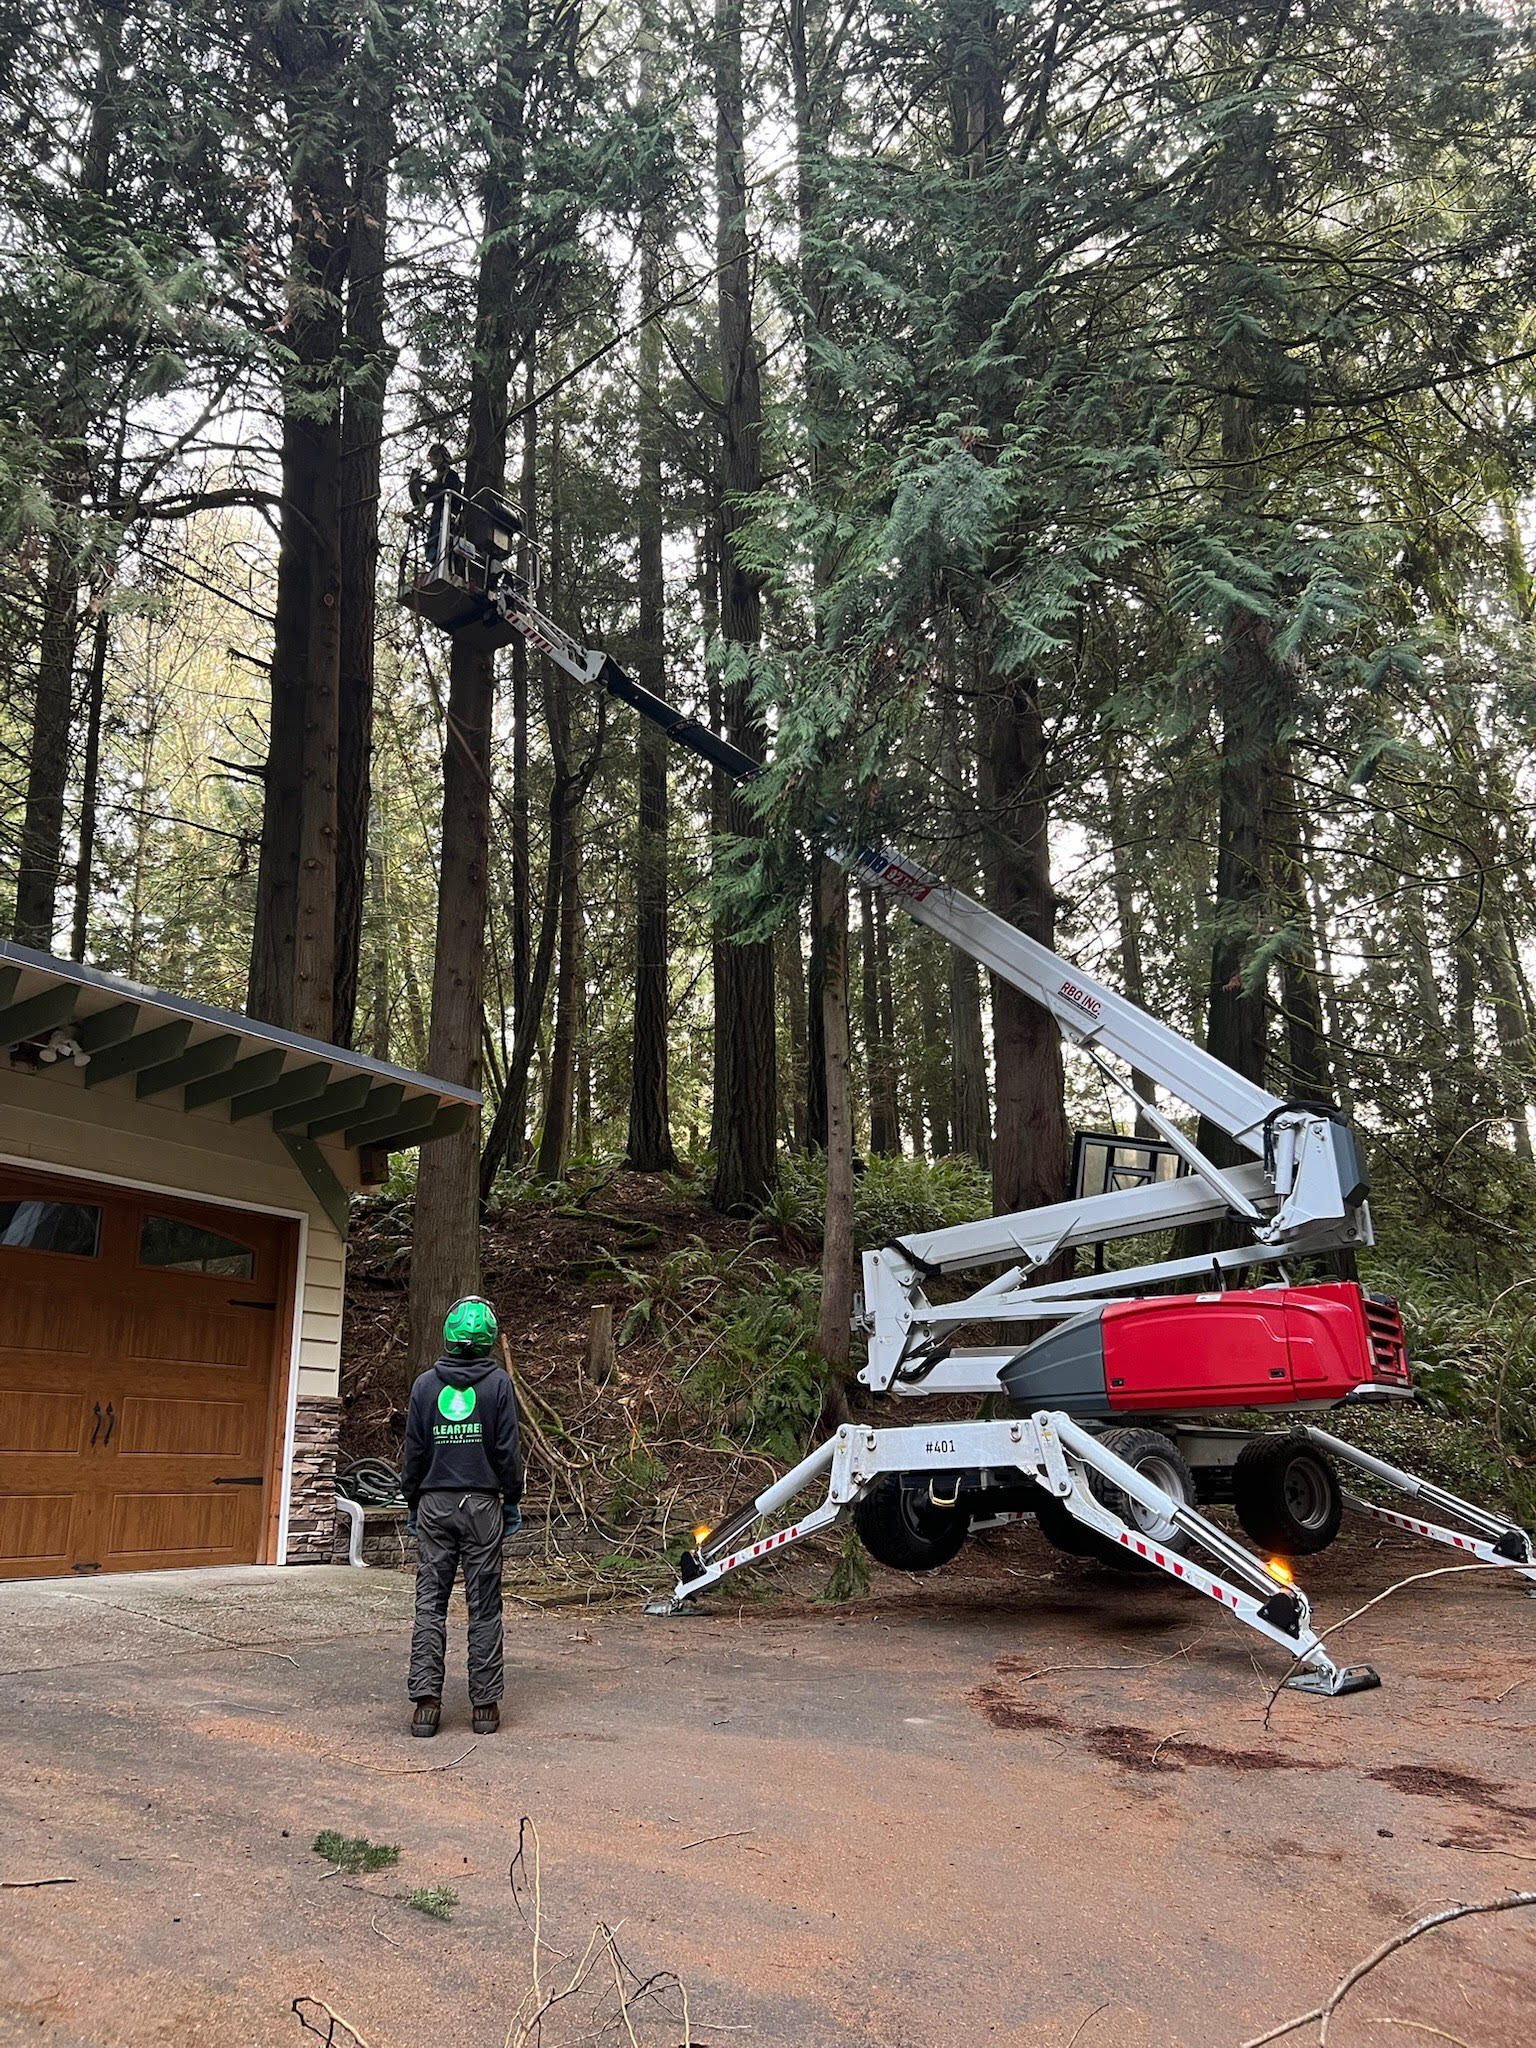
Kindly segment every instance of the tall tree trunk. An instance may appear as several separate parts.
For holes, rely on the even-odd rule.
[[[1064,1106],[1064,1075],[1058,1027],[1048,1010],[994,976],[993,1005],[996,1078],[996,1129],[992,1159],[993,1205],[998,1214],[1063,1200],[1068,1185],[1070,1137]],[[990,907],[1042,944],[1054,946],[1056,899],[1051,883],[1045,774],[1045,743],[1036,687],[1031,679],[1019,676],[995,701],[982,792],[990,816]]]
[[[851,1114],[846,877],[836,863],[824,857],[819,863],[815,915],[823,930],[826,965],[823,1001],[827,1074],[828,1140],[826,1149],[828,1188],[822,1262],[821,1303],[814,1348],[821,1357],[840,1372],[848,1364],[855,1260],[852,1221],[853,1199],[853,1139]],[[828,1402],[838,1420],[847,1417],[846,1391],[835,1381]]]
[[[342,404],[340,495],[340,626],[333,1030],[337,1044],[352,1045],[357,1005],[366,888],[374,697],[375,623],[379,544],[379,496],[385,401],[394,355],[385,337],[389,173],[394,151],[395,38],[399,25],[393,4],[382,15],[367,64],[359,66],[344,343],[347,379]]]
[[[1299,827],[1299,811],[1294,776],[1286,773],[1277,784],[1277,806],[1269,825],[1273,871],[1273,892],[1276,911],[1290,928],[1291,936],[1282,955],[1280,975],[1292,1098],[1332,1101],[1334,1081],[1321,1001],[1309,892],[1309,880]]]
[[[874,891],[867,887],[860,887],[860,1010],[869,1119],[869,1151],[875,1157],[889,1155],[896,1147],[884,1075],[883,1038],[881,1021],[880,984]]]
[[[785,991],[790,1044],[791,1086],[790,1119],[788,1141],[797,1153],[807,1149],[808,1075],[807,1071],[808,1039],[806,964],[802,955],[799,921],[797,917],[785,925],[779,936],[780,953],[779,974]]]
[[[347,173],[341,153],[344,115],[344,56],[340,32],[327,11],[309,11],[283,0],[269,30],[285,101],[293,155],[290,189],[292,239],[281,455],[282,497],[271,675],[271,712],[248,1002],[251,1015],[325,1039],[332,1033],[335,984],[338,736],[339,732],[342,293],[347,262]]]
[[[389,916],[384,856],[377,832],[377,819],[370,819],[369,908],[375,928],[371,967],[371,996],[368,1041],[369,1056],[387,1063],[391,1058],[389,965],[391,924]]]
[[[543,1124],[536,1166],[541,1180],[551,1182],[561,1178],[571,1137],[576,1055],[576,1019],[580,957],[580,857],[579,816],[576,804],[567,804],[562,817],[564,844],[562,849],[558,971],[556,976],[554,1029],[546,1081]]]
[[[721,384],[722,518],[721,635],[739,653],[756,647],[761,627],[758,581],[742,559],[739,535],[748,514],[743,502],[762,487],[762,410],[760,366],[752,319],[752,253],[748,236],[742,44],[742,0],[715,0],[714,35],[716,130],[718,313]],[[756,1207],[771,1189],[776,1174],[777,1068],[772,945],[726,942],[718,952],[715,1029],[717,1034],[716,1169],[711,1198],[716,1208],[727,1214]],[[750,711],[746,680],[734,675],[724,684],[725,731],[735,744],[761,759],[766,741],[760,722]],[[760,829],[738,797],[729,804],[732,830],[749,837]]]
[[[1532,1046],[1520,982],[1500,908],[1495,901],[1483,925],[1483,960],[1501,1058],[1501,1090],[1517,1156],[1529,1162],[1533,1155],[1529,1113],[1533,1092]]]
[[[1479,976],[1473,936],[1483,894],[1474,862],[1466,855],[1458,862],[1455,880],[1449,894],[1453,980],[1453,1099],[1458,1120],[1465,1130],[1482,1115],[1481,1066],[1477,1019]]]
[[[804,1146],[808,1152],[825,1152],[828,1140],[828,1114],[824,1025],[824,988],[826,965],[826,934],[819,917],[814,915],[814,899],[806,971],[806,1049],[805,1060],[806,1112]]]
[[[512,812],[510,836],[511,874],[512,975],[514,1015],[519,1017],[528,998],[532,956],[532,871],[530,846],[529,741],[529,647],[520,634],[512,645]],[[537,531],[537,459],[536,414],[532,407],[535,388],[536,347],[532,335],[526,339],[526,382],[520,489],[520,506],[526,535]],[[521,1127],[509,1133],[509,1151],[520,1154],[524,1133]],[[528,562],[524,549],[523,568],[527,574]]]
[[[922,1021],[922,1067],[924,1106],[928,1126],[930,1156],[936,1159],[946,1156],[952,1149],[951,1131],[953,1114],[950,1086],[952,1069],[946,1024],[941,1015],[934,945],[927,933],[917,935],[914,948],[918,1005]]]
[[[460,634],[452,641],[429,1058],[433,1075],[472,1088],[479,1082],[488,878],[490,740],[494,690],[494,653]],[[488,154],[481,183],[482,235],[476,281],[476,311],[464,477],[466,493],[504,489],[509,390],[518,322],[518,222],[522,198],[528,34],[527,0],[505,0],[496,37],[497,67],[483,104]],[[480,1134],[472,1120],[459,1132],[422,1148],[418,1173],[409,1309],[408,1367],[419,1372],[436,1353],[443,1315],[456,1297],[479,1289]]]
[[[972,1158],[984,1170],[991,1166],[991,1129],[979,971],[975,960],[952,948],[949,966],[949,1012],[953,1053],[954,1119],[952,1141],[955,1152]]]
[[[481,1201],[488,1199],[497,1174],[505,1164],[521,1166],[525,1147],[529,1074],[548,986],[549,960],[538,974],[532,927],[533,897],[530,821],[529,735],[530,723],[530,650],[520,635],[512,642],[512,778],[509,841],[511,894],[509,913],[512,941],[512,989],[515,1044],[507,1053],[505,1079],[481,1156],[479,1172]],[[523,414],[522,461],[519,497],[525,535],[537,531],[537,455],[536,414],[530,409]],[[558,832],[551,831],[548,877],[553,893],[547,900],[541,930],[556,931],[561,849]],[[536,336],[525,336],[526,401],[530,406],[534,395]],[[531,559],[525,545],[519,562],[523,574],[530,572]]]
[[[524,1002],[518,1012],[504,1087],[479,1164],[480,1199],[488,1198],[497,1172],[509,1157],[515,1141],[520,1159],[523,1133],[527,1130],[531,1067],[539,1049],[541,1025],[553,969],[563,894],[563,862],[567,840],[563,814],[571,796],[571,779],[557,771],[551,785],[548,809],[549,846],[538,931]]]
[[[1117,763],[1110,761],[1106,771],[1112,871],[1122,983],[1125,995],[1138,1006],[1145,1006],[1145,982],[1141,942],[1141,917],[1135,901],[1135,869],[1131,852],[1129,810],[1122,776]],[[1140,1099],[1156,1106],[1156,1088],[1151,1076],[1132,1068],[1130,1079]],[[1134,1118],[1135,1135],[1154,1138],[1155,1130],[1139,1109]]]
[[[1268,835],[1276,810],[1281,734],[1292,696],[1291,676],[1272,656],[1273,625],[1238,604],[1230,609],[1215,670],[1216,706],[1222,729],[1215,905],[1206,1049],[1250,1080],[1263,1085],[1267,1058],[1267,1011],[1264,987],[1244,988],[1244,965],[1264,916],[1271,879]],[[1255,496],[1255,449],[1250,400],[1236,396],[1225,403],[1221,451],[1229,467],[1228,502],[1235,511],[1244,512]],[[1202,1118],[1199,1129],[1199,1145],[1219,1164],[1234,1164],[1243,1155],[1230,1136]]]
[[[990,1167],[992,1134],[979,966],[972,957],[953,947],[948,949],[948,995],[952,1066],[952,1145],[956,1153],[971,1158],[984,1170]],[[946,729],[943,758],[945,776],[954,793],[958,826],[966,839],[975,844],[977,823],[969,770],[959,734],[964,714],[951,674],[953,650],[951,645],[944,664],[952,700],[944,707]],[[963,886],[973,878],[963,874],[955,878]]]
[[[1297,805],[1298,840],[1306,880],[1307,904],[1325,1033],[1338,1101],[1347,1118],[1353,1116],[1353,1093],[1338,978],[1334,970],[1325,904],[1305,810]],[[1422,930],[1422,904],[1414,891],[1407,892],[1417,905]],[[1427,931],[1424,935],[1424,953],[1428,957]],[[1433,1010],[1438,1017],[1438,993]]]
[[[105,697],[105,675],[110,632],[110,616],[103,597],[95,618],[87,693],[87,717],[81,787],[80,818],[75,875],[70,959],[83,963],[86,956],[97,823],[100,747]]]
[[[638,813],[634,869],[636,900],[633,1029],[627,1158],[636,1171],[673,1171],[676,1163],[669,1122],[668,1037],[670,1014],[668,919],[668,786],[666,734],[649,720],[641,719],[637,730]],[[661,333],[654,320],[640,331],[637,367],[638,682],[655,695],[665,695],[662,462],[660,400]],[[652,313],[660,303],[661,222],[652,206],[641,225],[640,297],[642,312]],[[642,67],[642,99],[649,95],[649,51]]]
[[[814,509],[822,512],[826,495],[829,438],[836,418],[835,385],[821,343],[830,292],[828,267],[820,244],[826,231],[828,139],[831,119],[834,69],[828,59],[825,0],[789,0],[783,14],[793,103],[796,156],[796,202],[803,394],[801,415],[805,433],[809,494]],[[804,1076],[806,1101],[803,1141],[807,1149],[825,1151],[829,1145],[828,1048],[825,1036],[828,932],[819,911],[819,882],[812,881],[810,911],[811,940],[807,984]],[[825,636],[821,600],[830,579],[831,564],[826,540],[818,534],[812,560],[813,630],[817,646]]]
[[[89,426],[97,348],[85,337],[72,337],[67,347],[48,430],[56,450],[49,490],[53,520],[46,551],[37,676],[28,747],[28,771],[12,932],[17,944],[52,951],[63,857],[64,798],[68,777],[83,550],[82,508],[90,479]],[[118,137],[124,7],[121,0],[103,0],[95,19],[95,73],[76,197],[89,236],[96,233],[111,190],[114,146]]]
[[[67,779],[80,587],[79,550],[81,544],[79,512],[85,489],[83,470],[74,467],[59,475],[51,491],[55,524],[48,540],[37,679],[31,726],[27,785],[12,936],[17,943],[47,952],[53,947],[63,843],[64,796]]]
[[[880,1150],[897,1155],[902,1149],[901,1123],[894,1018],[894,995],[891,970],[889,916],[885,895],[879,890],[872,892],[873,911],[875,1014],[877,1038],[871,1093],[878,1097],[886,1143]]]

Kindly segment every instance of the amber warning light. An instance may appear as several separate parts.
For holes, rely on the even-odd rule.
[[[1293,1583],[1294,1575],[1290,1567],[1284,1560],[1277,1558],[1266,1560],[1265,1568],[1269,1575],[1283,1586],[1289,1586]]]
[[[711,1533],[711,1525],[699,1525],[693,1529],[693,1540],[696,1546],[703,1543]]]

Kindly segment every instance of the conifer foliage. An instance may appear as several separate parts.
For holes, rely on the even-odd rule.
[[[484,1088],[485,1122],[422,1155],[413,1329],[424,1347],[445,1297],[475,1286],[477,1206],[507,1171],[553,1183],[589,1154],[695,1174],[723,1211],[760,1209],[789,1154],[830,1151],[829,1302],[846,1296],[854,1157],[963,1155],[989,1170],[1000,1208],[1060,1198],[1075,1124],[1135,1121],[1064,1061],[1052,1019],[854,887],[845,904],[821,857],[828,839],[891,838],[1283,1095],[1340,1100],[1438,1201],[1449,1187],[1480,1229],[1519,1230],[1536,1097],[1531,791],[1536,733],[1536,350],[1529,331],[1536,201],[1536,54],[1525,10],[1424,0],[1155,7],[1115,0],[919,0],[909,6],[508,0],[469,13],[395,0],[35,0],[0,22],[0,864],[12,935]],[[737,793],[523,651],[450,644],[391,603],[425,450],[441,441],[463,486],[516,500],[545,608],[769,765]]]

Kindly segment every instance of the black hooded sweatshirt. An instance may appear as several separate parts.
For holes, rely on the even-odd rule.
[[[402,1468],[402,1490],[413,1509],[423,1491],[499,1491],[507,1503],[519,1502],[523,1488],[516,1398],[511,1379],[496,1359],[469,1360],[442,1358],[417,1378],[411,1391]]]

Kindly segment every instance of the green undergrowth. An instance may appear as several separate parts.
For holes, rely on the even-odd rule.
[[[614,1260],[630,1299],[617,1331],[620,1348],[651,1340],[664,1346],[687,1422],[712,1449],[749,1449],[786,1464],[801,1456],[828,1404],[830,1369],[812,1348],[820,1300],[820,1275],[812,1262],[824,1227],[827,1177],[824,1160],[797,1156],[782,1162],[779,1185],[744,1247],[720,1248],[698,1237],[647,1266]],[[859,1249],[984,1215],[989,1206],[987,1177],[967,1161],[870,1159],[855,1184],[854,1232]],[[650,1468],[641,1449],[620,1475],[614,1503],[620,1518],[665,1476]]]
[[[695,1238],[644,1270],[619,1266],[632,1294],[616,1335],[621,1349],[646,1339],[663,1345],[687,1415],[707,1440],[723,1449],[740,1445],[786,1461],[797,1458],[824,1405],[828,1368],[811,1350],[819,1300],[819,1274],[802,1266],[787,1265],[773,1254],[767,1238],[755,1238],[743,1249],[720,1249]],[[655,1475],[636,1470],[637,1492]],[[629,1490],[630,1474],[621,1477],[621,1490]]]
[[[444,1922],[451,1921],[453,1911],[459,1902],[459,1895],[450,1887],[443,1885],[415,1888],[406,1893],[405,1904],[428,1916]]]
[[[346,1838],[335,1830],[326,1830],[317,1834],[312,1845],[313,1851],[349,1875],[372,1872],[398,1864],[401,1852],[399,1845],[374,1844],[366,1837]]]
[[[990,1177],[971,1161],[952,1157],[934,1161],[905,1157],[873,1156],[863,1162],[854,1184],[854,1239],[858,1250],[875,1248],[898,1238],[972,1221],[991,1213]],[[784,1233],[796,1232],[819,1244],[825,1222],[827,1175],[824,1155],[793,1155],[781,1163],[778,1186],[763,1212],[763,1221]]]
[[[1454,1260],[1437,1260],[1432,1240],[1423,1261],[1406,1259],[1390,1245],[1365,1262],[1361,1279],[1372,1291],[1394,1296],[1402,1312],[1409,1356],[1421,1401],[1411,1409],[1349,1411],[1337,1432],[1394,1461],[1528,1521],[1536,1518],[1536,1271],[1510,1280],[1497,1273],[1498,1284]]]

